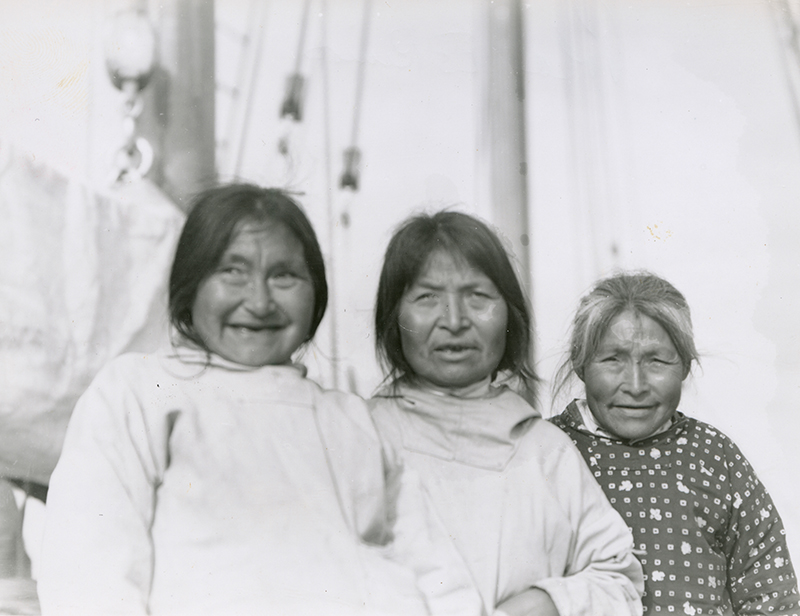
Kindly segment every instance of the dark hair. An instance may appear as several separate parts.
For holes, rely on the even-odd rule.
[[[192,308],[200,285],[214,270],[241,224],[245,222],[275,222],[285,224],[302,244],[314,291],[314,307],[313,318],[306,342],[311,340],[326,310],[328,292],[323,258],[316,235],[308,219],[294,199],[282,190],[238,183],[211,188],[198,195],[186,220],[179,239],[169,281],[169,313],[171,322],[178,332],[202,348],[207,349],[201,337],[196,333],[192,321]]]
[[[700,363],[694,341],[690,310],[686,299],[671,283],[652,273],[643,271],[619,273],[598,281],[589,293],[582,298],[573,320],[570,342],[569,354],[556,373],[555,394],[563,389],[573,373],[582,379],[587,366],[594,358],[601,341],[614,318],[628,310],[647,316],[662,326],[669,336],[677,351],[683,367],[685,379],[691,370],[692,362]]]
[[[497,369],[519,379],[530,401],[534,397],[537,378],[532,366],[532,322],[530,309],[508,255],[495,233],[483,222],[466,214],[450,211],[441,211],[432,215],[424,214],[410,218],[394,233],[387,248],[380,277],[375,310],[376,350],[379,360],[387,373],[387,380],[396,381],[401,377],[413,380],[415,376],[402,351],[398,317],[402,297],[417,278],[433,252],[441,250],[462,257],[467,263],[483,272],[497,287],[508,307],[508,317],[505,351]]]

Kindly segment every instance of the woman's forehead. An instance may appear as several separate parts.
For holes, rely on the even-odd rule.
[[[639,347],[667,347],[672,350],[676,349],[669,334],[659,321],[639,311],[632,309],[627,309],[614,316],[609,322],[598,342],[598,348],[612,347],[617,348],[634,346]]]
[[[272,218],[256,219],[251,217],[247,217],[239,220],[234,226],[231,236],[232,243],[238,236],[252,234],[256,234],[278,232],[291,232],[288,226],[282,221]]]
[[[424,259],[414,280],[410,281],[412,285],[417,284],[426,280],[447,278],[455,276],[459,277],[486,278],[491,280],[482,267],[470,261],[460,251],[437,248]]]

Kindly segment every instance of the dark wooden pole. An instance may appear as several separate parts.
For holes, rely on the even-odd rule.
[[[487,4],[488,26],[488,60],[485,99],[488,125],[489,165],[489,192],[493,222],[507,237],[518,260],[525,287],[530,285],[529,229],[527,176],[528,168],[526,148],[524,46],[521,0],[495,0]]]

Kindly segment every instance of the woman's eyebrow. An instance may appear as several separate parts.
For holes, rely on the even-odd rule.
[[[230,252],[224,254],[220,260],[221,263],[244,264],[248,264],[252,261],[247,257],[237,252],[231,253]]]
[[[418,279],[412,284],[411,288],[418,287],[424,287],[428,289],[438,290],[442,290],[445,288],[443,285],[435,283],[431,281],[423,279]]]
[[[418,287],[436,291],[447,291],[447,285],[437,283],[430,281],[428,281],[424,280],[419,280],[412,285],[411,289]],[[460,285],[455,289],[457,292],[472,291],[483,288],[488,284],[485,282],[477,281],[475,282],[470,282]]]

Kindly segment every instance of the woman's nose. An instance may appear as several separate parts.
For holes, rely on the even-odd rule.
[[[255,277],[248,286],[248,292],[245,301],[246,308],[255,315],[260,316],[266,315],[270,311],[270,307],[272,303],[271,293],[267,281],[259,277]]]
[[[646,371],[639,361],[631,361],[625,372],[625,381],[624,386],[628,393],[635,396],[641,395],[646,392],[648,383]]]
[[[442,325],[447,329],[451,331],[459,331],[468,326],[468,320],[466,311],[459,297],[449,297],[444,305],[444,312],[441,319]]]

